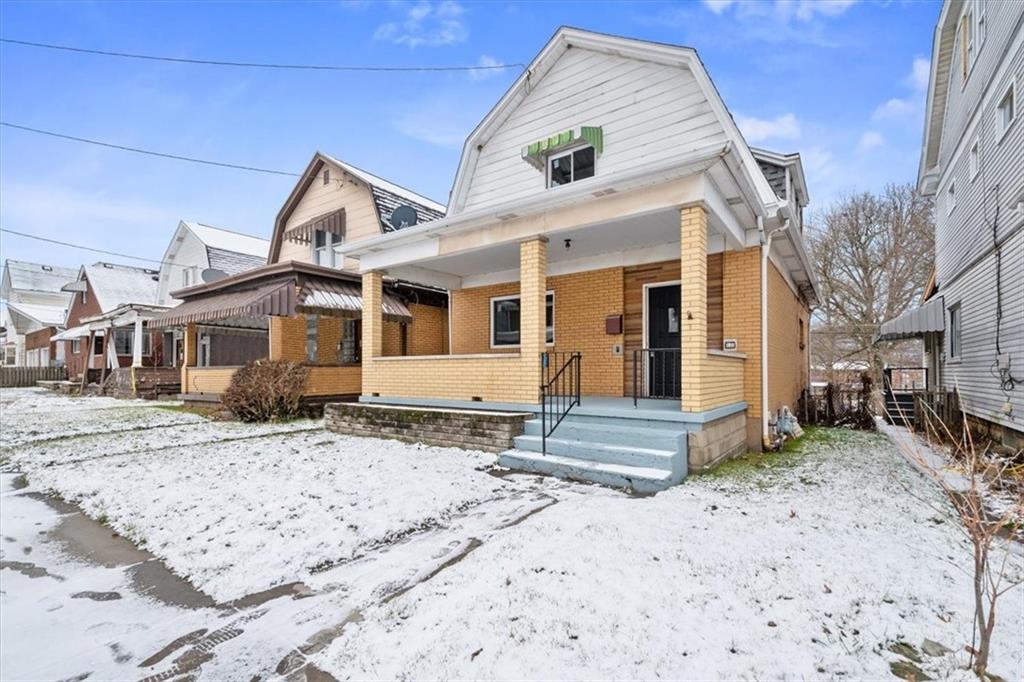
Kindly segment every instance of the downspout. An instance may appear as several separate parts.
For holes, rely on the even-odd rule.
[[[774,238],[788,229],[790,225],[790,219],[785,219],[783,225],[767,233],[765,232],[763,219],[758,215],[757,222],[762,241],[762,252],[760,277],[761,309],[761,415],[762,447],[767,450],[770,446],[768,396],[768,279],[768,264],[771,245]]]

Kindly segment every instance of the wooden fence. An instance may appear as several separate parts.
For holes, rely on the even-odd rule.
[[[956,391],[942,390],[920,390],[914,392],[914,406],[913,425],[915,430],[943,440],[950,438],[957,439],[961,438],[963,427],[963,414],[960,407],[959,396]]]
[[[11,387],[28,387],[35,386],[37,381],[56,381],[65,380],[67,376],[65,367],[6,367],[0,367],[0,387],[6,388]]]

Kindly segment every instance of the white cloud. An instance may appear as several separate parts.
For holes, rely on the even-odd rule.
[[[711,11],[715,14],[721,14],[734,4],[735,0],[702,0],[703,4]]]
[[[875,131],[866,131],[861,137],[858,143],[858,151],[862,153],[872,150],[884,144],[885,140],[881,134]]]
[[[459,97],[446,98],[436,97],[421,101],[409,107],[394,120],[393,124],[403,135],[435,146],[452,149],[461,149],[467,135],[476,123],[475,112],[461,105]]]
[[[916,57],[913,62],[911,71],[906,80],[907,84],[916,91],[926,91],[929,85],[930,73],[930,59],[923,57]]]
[[[740,2],[736,0],[702,0],[703,5],[714,14],[721,15],[734,7],[736,16],[741,19],[773,15],[777,19],[785,23],[794,18],[805,23],[819,17],[835,17],[844,13],[860,0],[774,0],[774,2],[760,1]]]
[[[407,46],[413,48],[421,46],[432,47],[446,46],[464,42],[468,36],[468,29],[463,20],[464,8],[453,0],[444,0],[438,3],[419,2],[408,7],[404,18],[400,21],[387,22],[378,26],[374,34],[374,39]]]
[[[899,120],[907,118],[915,113],[916,108],[910,100],[898,98],[891,98],[876,107],[872,115],[872,119],[877,121],[884,120]]]
[[[842,15],[845,12],[857,2],[857,0],[800,0],[794,3],[784,3],[784,0],[778,0],[776,4],[795,4],[795,15],[799,20],[807,21],[811,19],[817,14],[830,17]]]
[[[767,120],[754,117],[737,116],[736,121],[748,142],[758,142],[773,139],[779,139],[794,140],[799,138],[801,134],[800,122],[793,113],[785,113],[773,119]]]
[[[477,63],[477,67],[486,67],[474,69],[468,72],[471,79],[476,81],[485,80],[503,73],[504,69],[496,68],[486,68],[489,67],[495,67],[503,63],[490,55],[481,55]]]

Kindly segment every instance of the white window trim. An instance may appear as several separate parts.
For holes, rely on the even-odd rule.
[[[548,155],[545,160],[545,185],[546,189],[556,189],[567,186],[574,185],[578,182],[582,182],[597,177],[598,173],[598,155],[596,149],[594,151],[594,172],[591,178],[585,178],[579,181],[575,180],[575,165],[573,161],[572,166],[572,179],[563,185],[551,185],[551,166],[553,161],[566,156],[570,156],[574,153],[583,149],[589,148],[593,149],[593,145],[589,144],[580,144],[559,152]]]
[[[945,199],[947,215],[951,215],[956,207],[956,183],[954,179],[948,185],[945,192]]]
[[[513,349],[520,348],[522,344],[495,344],[494,327],[494,303],[506,300],[520,300],[521,307],[521,293],[509,295],[492,297],[489,300],[489,307],[488,311],[489,321],[489,344],[491,349]],[[552,302],[552,341],[546,343],[546,347],[553,347],[557,339],[555,331],[556,327],[555,294],[553,290],[547,290],[545,293],[545,308],[547,296],[551,296]]]
[[[976,136],[968,152],[968,159],[970,179],[972,182],[976,179],[980,172],[980,139]]]
[[[1019,103],[1015,80],[1011,79],[1007,87],[1003,90],[996,103],[996,110],[997,124],[1001,129],[998,133],[998,144],[1001,144],[1004,139],[1019,117]],[[1002,120],[1002,104],[1012,91],[1013,97],[1013,115],[1004,127]]]
[[[323,248],[330,253],[330,264],[323,267],[342,268],[344,263],[344,257],[337,253],[336,248],[344,243],[344,239],[337,235],[331,232],[323,231],[327,239],[327,245]],[[315,233],[310,241],[310,256],[312,264],[318,265],[317,255],[316,238]]]
[[[133,355],[134,347],[134,330],[116,329],[113,333],[113,338],[116,355],[125,357]],[[152,337],[152,332],[148,331],[143,331],[143,348],[142,357],[151,357],[153,344]],[[129,340],[129,347],[127,353],[121,353],[117,351],[117,338],[125,334]],[[146,341],[148,337],[149,342]]]
[[[962,343],[963,333],[963,315],[961,303],[959,301],[948,308],[949,314],[949,337],[947,341],[947,358],[950,363],[957,363],[962,360],[963,352]],[[957,343],[957,354],[953,355],[953,338],[954,334],[953,317],[954,310],[957,314],[960,334]]]

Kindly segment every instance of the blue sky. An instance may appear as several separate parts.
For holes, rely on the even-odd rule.
[[[750,144],[803,155],[814,210],[842,195],[916,177],[932,31],[941,5],[936,2],[856,2],[851,0],[709,1],[679,3],[475,3],[471,2],[171,3],[0,3],[2,37],[116,51],[240,61],[369,65],[471,65],[530,61],[560,24],[695,47]],[[450,189],[463,138],[518,75],[518,70],[451,73],[356,73],[277,71],[137,61],[0,44],[0,116],[8,122],[138,147],[241,164],[300,172],[317,148],[444,202]],[[269,237],[275,214],[292,187],[293,180],[146,157],[0,128],[0,223],[6,228],[159,259],[179,218]],[[0,256],[73,266],[105,257],[5,234],[0,237]]]

